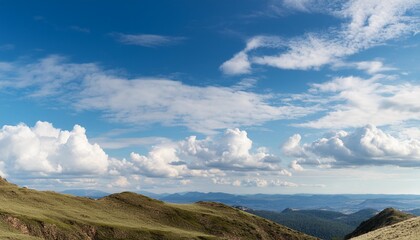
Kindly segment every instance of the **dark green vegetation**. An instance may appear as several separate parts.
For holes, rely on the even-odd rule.
[[[282,212],[278,212],[255,210],[250,210],[249,208],[248,212],[271,220],[291,228],[313,236],[328,240],[335,239],[343,239],[345,235],[351,232],[363,221],[375,215],[377,211],[373,209],[365,209],[352,214],[344,214],[339,212],[322,210],[300,210],[286,209]]]
[[[16,186],[0,178],[0,239],[53,239],[57,240],[76,239],[165,239],[248,239],[307,240],[316,239],[270,221],[242,211],[218,203],[202,202],[187,205],[175,204],[169,204],[140,195],[128,192],[113,194],[97,200],[61,194],[53,192],[42,192]]]
[[[414,215],[408,214],[392,208],[387,208],[382,211],[373,217],[363,222],[351,233],[346,236],[346,239],[348,239],[359,236],[366,233],[373,231],[377,229],[392,225],[406,220],[414,217]]]

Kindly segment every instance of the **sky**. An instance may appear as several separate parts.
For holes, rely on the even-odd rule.
[[[281,194],[310,193],[326,194],[357,193],[420,194],[420,0],[332,0],[232,0],[226,1],[194,0],[54,1],[0,0],[0,175],[17,184],[43,190],[94,189],[110,192],[128,191],[164,193],[194,191],[242,194],[261,193]]]

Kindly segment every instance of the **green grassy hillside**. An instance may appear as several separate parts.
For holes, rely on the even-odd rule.
[[[271,239],[310,240],[315,238],[295,231],[270,221],[218,203],[201,202],[187,205],[166,203],[133,193],[127,192],[116,194],[97,200],[49,192],[43,192],[19,187],[0,179],[0,239],[88,239],[219,239]]]
[[[346,236],[346,239],[354,238],[355,237],[381,228],[395,224],[414,217],[414,215],[408,214],[397,210],[392,208],[387,208],[371,218],[363,222],[351,233]]]
[[[420,217],[416,217],[385,227],[376,230],[359,236],[351,239],[352,240],[416,240],[420,239]]]

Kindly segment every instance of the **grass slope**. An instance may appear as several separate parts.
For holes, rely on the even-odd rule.
[[[105,239],[241,239],[271,239],[310,240],[314,238],[245,212],[216,203],[202,202],[187,205],[166,203],[133,193],[127,192],[111,195],[97,200],[61,194],[53,192],[43,192],[19,187],[0,179],[0,239],[7,239],[92,239],[98,240]]]
[[[346,239],[354,238],[355,237],[381,228],[395,224],[414,217],[414,215],[408,214],[392,208],[387,208],[382,211],[376,215],[369,219],[363,222],[351,233],[346,236]]]
[[[420,237],[420,217],[416,217],[385,227],[376,230],[359,236],[351,239],[354,240],[418,240]]]

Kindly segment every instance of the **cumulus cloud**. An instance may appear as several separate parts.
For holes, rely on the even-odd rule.
[[[46,182],[69,187],[74,186],[80,186],[85,183],[92,186],[106,186],[110,188],[128,188],[133,186],[132,181],[139,182],[141,176],[156,178],[167,178],[178,179],[180,184],[186,185],[191,183],[191,179],[197,177],[219,179],[213,181],[218,185],[227,174],[231,176],[265,173],[271,176],[291,176],[290,172],[281,167],[279,158],[271,154],[264,148],[253,149],[252,140],[248,138],[247,133],[238,129],[228,129],[222,134],[200,139],[194,136],[175,142],[166,142],[155,145],[145,154],[132,152],[128,159],[119,159],[108,156],[99,145],[88,140],[85,129],[77,124],[71,131],[62,130],[54,127],[51,123],[38,121],[32,128],[24,124],[14,126],[4,125],[0,131],[0,173],[3,177],[10,176],[14,179],[51,179]],[[242,182],[232,181],[230,184],[240,186]]]
[[[123,176],[119,176],[119,177],[115,179],[112,183],[108,184],[108,187],[111,188],[116,187],[121,188],[125,188],[129,186],[130,184],[130,183],[127,178],[128,177]]]
[[[291,176],[290,172],[280,166],[280,159],[271,154],[269,154],[265,148],[259,148],[253,151],[252,146],[252,140],[248,138],[247,133],[238,129],[227,129],[223,135],[210,137],[201,140],[194,136],[189,137],[182,141],[157,145],[152,148],[147,155],[143,155],[136,153],[131,153],[131,161],[126,164],[131,164],[131,169],[149,177],[157,177],[178,178],[199,176],[200,177],[212,177],[225,175],[225,171],[234,172],[247,172],[264,171],[276,175],[282,175]],[[127,168],[122,166],[119,168]]]
[[[63,57],[51,56],[30,64],[10,63],[0,68],[0,88],[12,91],[18,89],[20,95],[24,92],[33,97],[43,98],[54,97],[55,101],[59,100],[79,111],[88,111],[93,110],[102,112],[105,117],[112,121],[142,126],[159,123],[165,126],[185,126],[192,130],[203,133],[213,133],[217,130],[236,127],[260,125],[268,121],[294,118],[307,114],[314,110],[295,106],[290,106],[282,102],[272,94],[259,94],[235,85],[230,87],[212,86],[196,86],[169,79],[155,78],[138,78],[130,79],[118,76],[116,72],[105,71],[95,64],[78,64],[68,63]],[[20,91],[24,89],[28,91]]]
[[[282,149],[286,155],[296,158],[296,164],[317,165],[322,165],[334,167],[347,167],[365,165],[393,165],[405,167],[414,166],[420,166],[420,139],[402,139],[391,135],[372,125],[368,125],[364,127],[356,129],[352,132],[340,131],[310,143],[301,143],[299,138],[293,135],[289,141],[294,144],[285,144]]]
[[[342,1],[332,1],[332,3],[325,3],[325,1],[299,0],[301,1],[283,1],[283,6],[296,10],[306,12],[318,11],[322,8],[324,12],[345,20],[341,27],[329,29],[328,33],[308,33],[304,36],[284,41],[284,48],[277,55],[264,55],[252,54],[250,50],[267,47],[263,42],[256,42],[252,49],[246,48],[222,65],[223,66],[238,62],[240,55],[242,59],[246,59],[246,68],[238,68],[244,71],[236,71],[228,72],[224,67],[220,68],[227,73],[249,73],[252,64],[265,65],[285,69],[298,69],[302,70],[317,69],[328,64],[334,64],[347,56],[355,54],[363,50],[382,44],[391,39],[397,39],[408,34],[417,32],[419,28],[419,19],[415,14],[410,16],[410,11],[418,9],[419,6],[418,1],[412,0],[383,1],[379,0],[370,1],[356,0],[346,2]],[[375,71],[375,66],[366,66],[362,64],[357,67],[372,71]],[[251,39],[249,42],[262,37],[258,36]]]
[[[108,155],[103,151],[99,145],[89,143],[85,133],[85,129],[76,124],[71,132],[54,128],[49,122],[37,122],[35,126],[31,128],[23,124],[15,126],[3,126],[0,132],[0,160],[2,168],[2,173],[6,175],[13,174],[19,175],[32,174],[41,176],[54,174],[75,175],[104,174],[108,170]]]
[[[165,35],[143,34],[128,34],[118,33],[114,33],[111,35],[115,36],[118,41],[124,44],[129,45],[135,45],[145,47],[152,47],[165,46],[178,44],[186,39],[185,37],[163,36]]]
[[[290,168],[298,172],[303,171],[304,169],[298,162],[297,160],[293,160],[293,162],[292,160],[289,166]],[[289,153],[290,155],[290,152]]]

